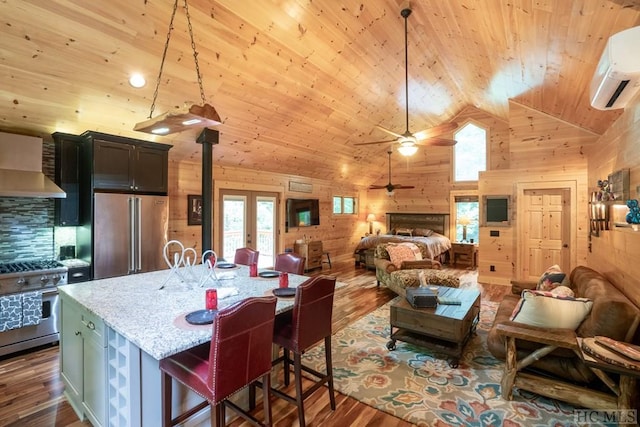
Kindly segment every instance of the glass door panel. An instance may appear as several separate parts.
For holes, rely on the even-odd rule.
[[[242,195],[223,195],[222,200],[223,205],[222,208],[222,252],[221,256],[231,263],[234,258],[236,249],[247,246],[247,197]]]
[[[229,261],[233,261],[236,248],[249,247],[260,252],[258,267],[263,268],[269,268],[274,266],[276,250],[277,210],[278,193],[262,193],[238,190],[221,190],[221,215],[222,219],[221,234],[222,257]]]
[[[273,267],[275,263],[275,239],[277,203],[277,198],[272,196],[255,196],[255,210],[256,214],[255,221],[256,230],[254,235],[257,236],[255,244],[255,248],[260,252],[259,261],[259,267]]]

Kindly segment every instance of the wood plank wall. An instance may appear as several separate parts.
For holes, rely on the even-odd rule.
[[[408,166],[392,169],[392,184],[416,185],[416,190],[397,190],[392,197],[387,196],[385,190],[367,190],[368,209],[377,214],[384,233],[384,214],[388,212],[432,213],[450,213],[451,191],[462,191],[466,190],[477,191],[477,183],[454,184],[452,172],[452,148],[446,147],[420,147],[417,154],[406,161]],[[452,120],[458,123],[459,128],[472,121],[488,130],[489,146],[489,164],[491,169],[509,169],[509,130],[508,123],[474,107],[467,107]],[[450,235],[455,236],[455,222],[452,215],[450,224],[451,228]],[[445,138],[453,138],[453,132],[441,136]]]
[[[590,191],[595,190],[598,180],[607,178],[609,174],[623,168],[630,168],[630,198],[635,199],[640,198],[640,193],[637,188],[640,184],[640,96],[636,96],[635,100],[626,108],[621,116],[593,146],[589,147],[587,154],[589,163],[588,170],[588,182]],[[613,228],[609,231],[602,231],[598,237],[591,237],[591,251],[587,257],[587,265],[604,274],[636,304],[640,307],[640,263],[637,258],[640,253],[640,232],[635,232],[627,228]]]
[[[353,256],[353,249],[362,235],[368,231],[368,225],[365,221],[367,212],[360,208],[358,215],[332,215],[332,196],[359,197],[361,206],[366,204],[366,194],[361,194],[357,188],[344,184],[338,184],[328,181],[242,168],[219,167],[214,165],[213,175],[214,181],[214,215],[213,242],[215,251],[220,252],[218,195],[218,190],[223,187],[238,190],[267,191],[280,193],[279,222],[280,226],[277,252],[283,252],[285,248],[292,248],[297,239],[302,239],[305,235],[315,240],[322,240],[324,250],[330,252],[332,259]],[[170,187],[169,191],[170,203],[169,239],[179,240],[187,247],[192,247],[201,253],[201,226],[187,226],[187,194],[201,195],[201,164],[197,162],[177,162],[172,160],[170,151],[169,177]],[[320,202],[320,226],[294,228],[285,233],[284,224],[285,198],[318,198]],[[304,193],[289,191],[290,181],[311,184],[312,193]]]
[[[479,274],[479,282],[508,284],[511,279],[518,277],[517,258],[517,184],[574,181],[576,187],[577,215],[572,220],[572,226],[577,228],[574,258],[576,264],[585,264],[588,247],[587,194],[587,161],[583,147],[594,144],[598,137],[589,132],[558,120],[548,115],[511,102],[510,107],[509,169],[482,172],[478,187],[480,198],[484,195],[510,195],[512,203],[510,227],[480,227]],[[491,230],[499,232],[499,237],[490,236]]]
[[[572,226],[576,227],[576,264],[584,264],[604,273],[636,303],[640,304],[640,264],[634,259],[640,251],[640,233],[624,229],[605,232],[589,241],[588,198],[598,179],[606,178],[611,172],[626,167],[631,168],[631,198],[640,196],[635,189],[640,183],[640,103],[637,99],[606,134],[601,137],[514,102],[510,102],[510,121],[506,123],[474,107],[466,108],[455,120],[462,125],[469,119],[489,127],[491,171],[482,174],[478,185],[452,185],[451,180],[451,149],[442,147],[421,148],[417,155],[407,161],[407,166],[393,169],[392,182],[416,186],[415,190],[398,190],[392,198],[383,190],[368,190],[326,181],[248,169],[214,167],[214,181],[239,188],[276,188],[284,197],[318,197],[321,202],[321,226],[281,233],[281,248],[292,247],[294,242],[305,234],[323,240],[324,246],[335,257],[350,257],[357,242],[369,229],[365,219],[369,212],[376,213],[378,220],[373,226],[386,232],[384,213],[389,212],[422,212],[445,213],[450,211],[450,191],[478,190],[478,194],[510,194],[517,205],[516,186],[520,183],[559,181],[576,181],[577,216]],[[170,159],[170,191],[171,203],[170,238],[181,239],[187,246],[200,247],[200,226],[186,226],[187,194],[200,194],[201,174],[199,161],[177,163]],[[516,246],[517,222],[515,204],[511,227],[500,228],[500,239],[491,238],[487,227],[480,228],[479,277],[480,282],[508,284],[516,275]],[[330,215],[332,195],[359,196],[359,214],[352,217],[335,218]],[[289,193],[288,186],[291,180],[313,184],[313,193]],[[491,264],[497,268],[495,272],[488,271]],[[214,248],[217,243],[214,227]]]

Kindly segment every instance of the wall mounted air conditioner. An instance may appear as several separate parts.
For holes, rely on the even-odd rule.
[[[590,101],[592,106],[597,109],[604,110],[624,108],[640,88],[640,57],[638,50],[640,43],[640,25],[617,33],[610,37],[600,59],[590,87]]]

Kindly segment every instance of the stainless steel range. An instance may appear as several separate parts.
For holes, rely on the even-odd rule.
[[[58,291],[57,286],[67,283],[67,267],[56,261],[50,260],[35,260],[0,264],[0,356],[41,345],[55,342],[59,340],[59,332],[57,326],[58,304]]]

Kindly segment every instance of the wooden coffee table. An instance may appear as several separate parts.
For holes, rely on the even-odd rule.
[[[392,303],[390,309],[390,324],[391,338],[387,345],[388,350],[395,350],[397,340],[402,341],[429,348],[452,357],[449,363],[453,368],[457,367],[463,352],[464,347],[474,331],[479,319],[480,307],[480,292],[472,289],[460,289],[438,286],[438,295],[442,297],[459,299],[462,305],[439,305],[434,308],[413,308],[409,302],[403,297],[396,298]]]

